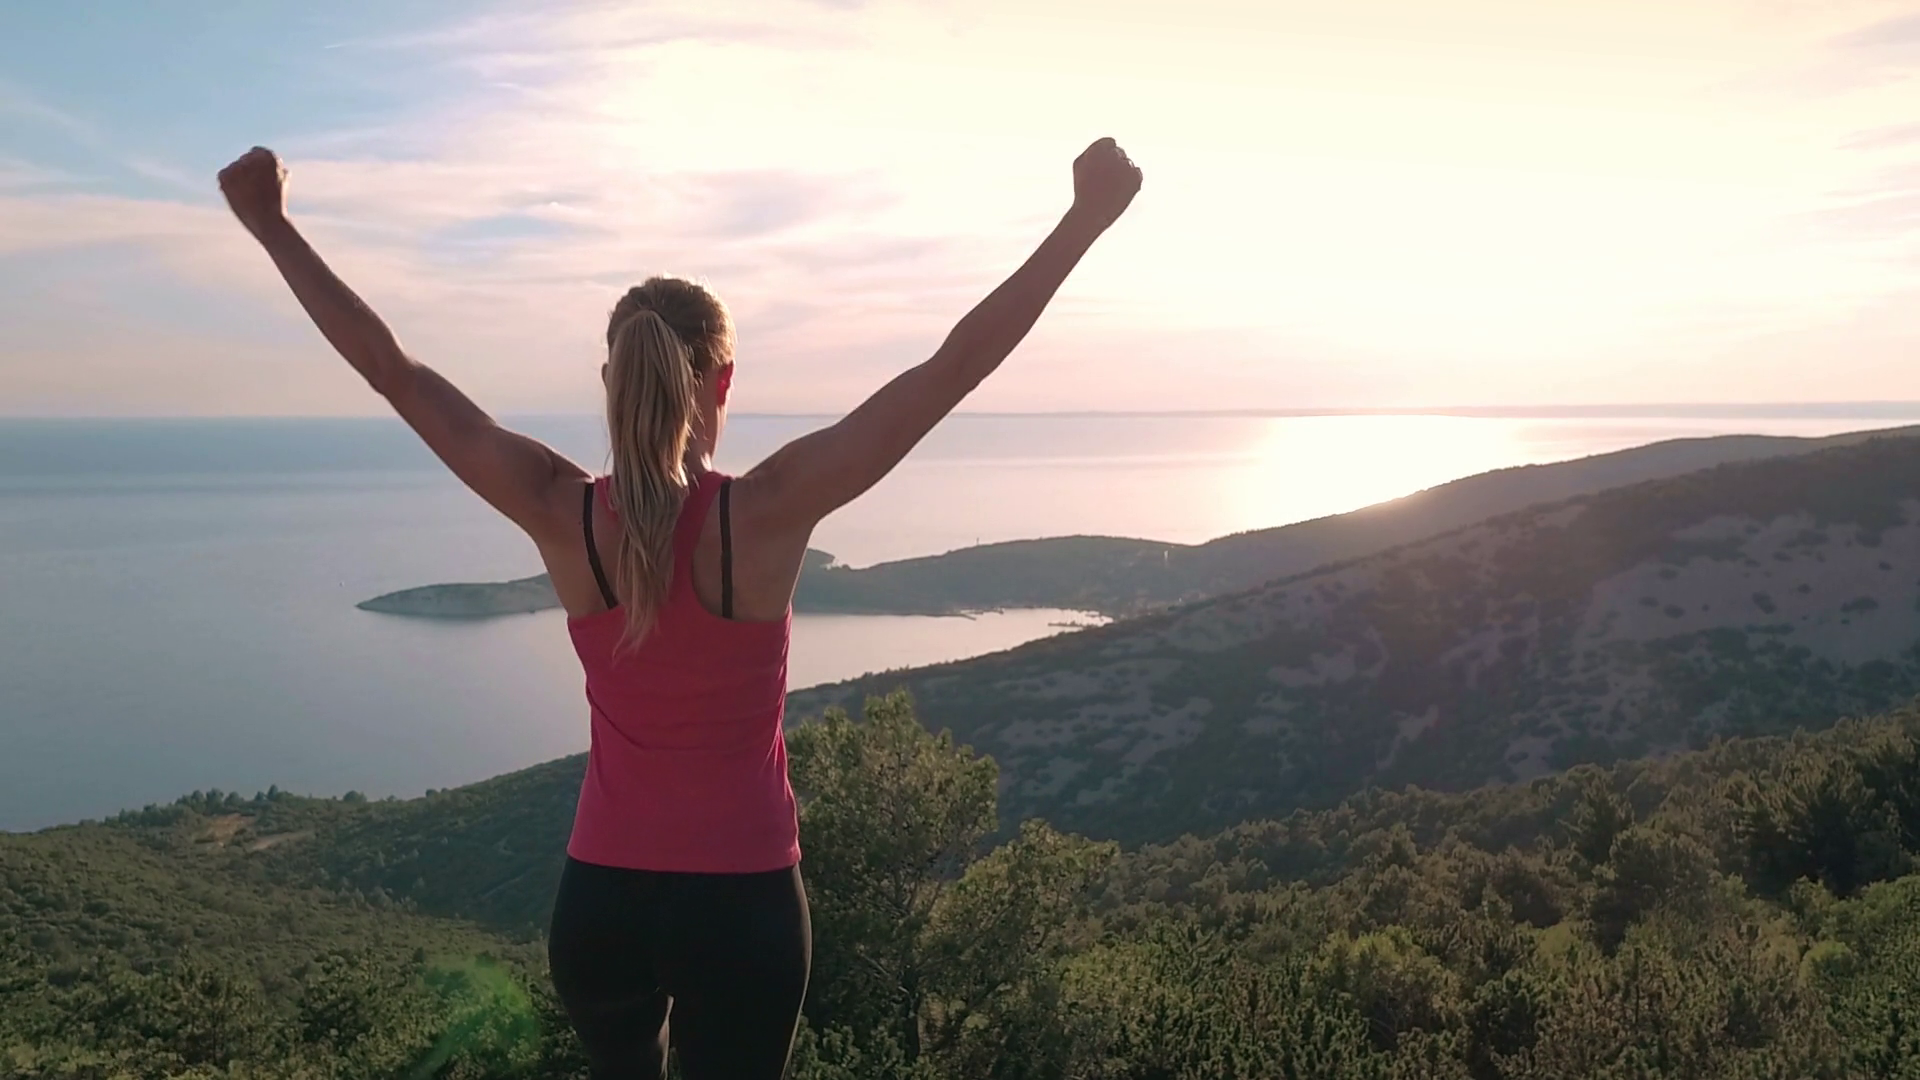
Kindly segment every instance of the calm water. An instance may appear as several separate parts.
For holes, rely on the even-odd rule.
[[[558,612],[465,624],[422,622],[359,612],[356,601],[413,584],[516,577],[538,570],[531,544],[448,478],[399,425],[386,421],[0,422],[0,829],[20,829],[94,816],[208,787],[406,795],[477,779],[584,748],[586,730],[577,669]],[[1489,468],[1569,458],[1672,437],[1745,431],[1808,436],[1890,425],[1915,413],[1738,417],[1632,417],[954,418],[866,498],[822,525],[815,544],[857,565],[995,540],[1077,533],[1119,534],[1188,541],[1338,512]],[[810,617],[797,620],[792,662],[794,686],[992,651],[1056,631],[1067,612],[1013,612],[968,619]],[[738,469],[819,420],[745,417],[735,420],[722,466]],[[528,420],[520,424],[589,464],[603,459],[591,420]]]

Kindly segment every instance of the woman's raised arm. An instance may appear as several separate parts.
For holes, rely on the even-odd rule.
[[[1141,172],[1112,139],[1101,139],[1073,162],[1074,201],[1062,220],[1025,263],[956,325],[931,358],[893,379],[839,422],[790,442],[744,478],[756,519],[781,527],[809,531],[820,519],[863,493],[890,472],[921,439],[1003,361],[1031,329],[1065,279],[1098,237],[1124,212],[1141,185]]]
[[[264,248],[320,332],[469,488],[540,541],[548,533],[578,522],[565,482],[586,476],[583,470],[538,441],[505,429],[443,376],[408,356],[386,324],[331,270],[294,227],[286,212],[286,171],[274,153],[258,146],[221,171],[218,183],[235,215]]]

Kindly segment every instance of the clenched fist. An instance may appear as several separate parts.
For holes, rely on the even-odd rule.
[[[1103,138],[1094,143],[1076,159],[1073,166],[1075,191],[1073,211],[1103,228],[1118,220],[1142,185],[1142,172],[1112,138]]]
[[[262,147],[254,147],[218,173],[219,185],[230,207],[241,222],[257,236],[264,227],[285,219],[287,174],[280,160],[272,151]]]

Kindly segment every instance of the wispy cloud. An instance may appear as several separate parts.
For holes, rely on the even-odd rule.
[[[11,115],[55,132],[68,141],[107,160],[136,175],[179,191],[204,192],[206,185],[196,180],[183,170],[143,155],[130,154],[118,147],[94,124],[78,116],[35,98],[18,87],[0,81],[0,114]]]
[[[1858,178],[1855,182],[1831,193],[1823,205],[1796,216],[1795,224],[1806,228],[1799,239],[1812,244],[1841,244],[1879,252],[1878,257],[1903,266],[1916,266],[1910,242],[1920,238],[1920,162],[1896,160]]]
[[[51,128],[76,141],[90,143],[98,139],[98,134],[92,127],[74,116],[35,98],[16,86],[0,81],[0,114],[9,115]]]
[[[1874,151],[1901,148],[1920,145],[1920,121],[1879,127],[1858,133],[1848,138],[1841,144],[1845,149]]]
[[[1760,62],[1733,79],[1728,89],[1737,97],[1751,97],[1773,109],[1791,111],[1815,102],[1825,102],[1901,82],[1920,60],[1920,38],[1914,36],[1920,17],[1910,13],[1887,17],[1888,8],[1900,6],[1883,0],[1822,0],[1807,5],[1782,5],[1753,21],[1760,25],[1777,20],[1773,45]]]
[[[1853,200],[1835,208],[1818,212],[1812,216],[1817,224],[1843,237],[1871,243],[1881,243],[1912,235],[1920,226],[1920,186]]]
[[[228,216],[220,209],[164,201],[72,193],[0,195],[0,255],[110,244],[196,245],[231,231]]]
[[[1841,48],[1858,53],[1877,55],[1904,60],[1920,60],[1920,13],[1912,13],[1878,21],[1842,35],[1837,43]]]
[[[1920,14],[1905,14],[1856,25],[1829,37],[1820,53],[1811,58],[1792,82],[1797,88],[1831,94],[1898,82],[1920,72]]]
[[[849,37],[834,17],[862,9],[864,3],[832,0],[764,0],[753,2],[690,3],[685,0],[661,0],[643,5],[611,0],[582,0],[561,10],[543,6],[495,9],[431,29],[340,43],[339,48],[395,52],[469,70],[513,86],[513,80],[550,76],[577,78],[591,71],[617,67],[644,51],[672,44],[719,45],[754,43],[794,50],[847,42]]]
[[[72,186],[82,182],[82,178],[66,171],[52,168],[16,158],[0,157],[0,193],[16,193],[29,190]]]

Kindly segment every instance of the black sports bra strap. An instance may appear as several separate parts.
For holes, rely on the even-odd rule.
[[[618,598],[608,581],[595,543],[593,521],[594,500],[597,484],[590,479],[584,486],[583,527],[585,546],[589,564],[607,608],[612,609],[619,606]]]
[[[730,493],[731,479],[722,481],[719,496],[721,559],[721,613],[723,618],[733,619],[733,596],[730,503]]]

